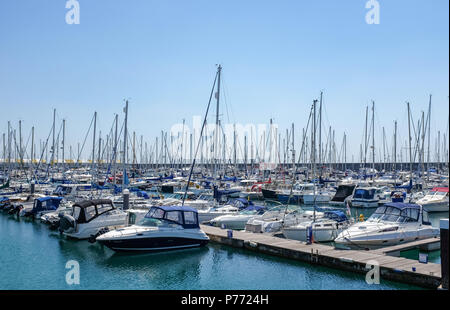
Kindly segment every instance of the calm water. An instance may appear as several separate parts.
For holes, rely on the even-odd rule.
[[[58,233],[49,231],[45,225],[28,221],[19,220],[4,214],[0,215],[0,289],[161,289],[165,290],[180,289],[274,289],[278,290],[305,289],[413,289],[417,287],[382,280],[380,285],[367,285],[364,276],[289,260],[213,244],[209,244],[206,248],[166,253],[133,255],[116,253],[98,244],[91,244],[86,241],[73,241],[60,237]],[[77,260],[80,265],[80,285],[68,286],[65,281],[66,271],[65,266],[68,260]]]

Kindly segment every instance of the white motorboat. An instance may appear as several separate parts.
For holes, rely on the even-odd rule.
[[[265,207],[252,205],[241,211],[236,214],[219,216],[210,220],[210,224],[214,226],[236,230],[244,230],[245,226],[249,219],[257,215],[262,215],[265,211]]]
[[[253,217],[248,220],[245,226],[245,230],[249,232],[260,233],[266,233],[273,234],[281,231],[283,226],[293,226],[306,221],[310,221],[314,216],[314,211],[309,211],[297,210],[285,213],[285,208],[280,212],[276,212],[272,210],[266,212],[262,215]],[[316,212],[316,217],[320,217],[324,214],[321,212]]]
[[[60,232],[69,237],[79,239],[87,239],[96,236],[99,232],[112,229],[126,225],[127,219],[127,213],[115,208],[111,200],[107,199],[95,199],[78,202],[73,205],[71,214],[61,214],[60,219],[59,228]]]
[[[100,243],[115,251],[136,251],[140,252],[145,251],[149,252],[175,250],[205,246],[208,242],[209,238],[200,228],[196,209],[188,207],[174,206],[161,206],[151,208],[142,221],[135,225],[110,231],[97,237],[96,240]]]
[[[435,187],[430,191],[422,198],[417,200],[416,203],[423,206],[424,209],[429,212],[449,212],[449,187]]]
[[[317,192],[312,191],[305,192],[303,195],[303,203],[306,205],[321,204],[325,204],[329,202],[333,197],[335,195],[331,193],[332,192],[322,190],[318,190]]]
[[[365,248],[376,248],[404,243],[422,239],[431,238],[439,236],[439,230],[432,227],[429,221],[427,211],[421,206],[416,204],[398,203],[388,203],[380,207],[364,222],[359,222],[352,225],[347,229],[341,232],[334,241],[337,248],[354,248],[358,249]]]
[[[353,195],[351,199],[351,207],[370,208],[376,208],[381,204],[387,201],[387,196],[390,196],[390,191],[386,193],[385,188],[367,187],[357,187],[354,191]]]
[[[212,207],[211,207],[207,209],[198,210],[198,214],[199,222],[201,223],[208,222],[213,219],[220,216],[233,215],[237,214],[238,213],[240,209],[237,207],[230,205],[224,205],[226,206]]]
[[[308,229],[311,229],[312,241],[317,242],[329,242],[334,240],[339,234],[342,231],[348,227],[349,223],[348,219],[342,211],[325,211],[321,217],[314,219],[302,222],[296,225],[283,227],[282,231],[285,238],[306,242],[308,239]]]

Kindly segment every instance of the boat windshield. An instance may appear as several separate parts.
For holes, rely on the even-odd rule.
[[[151,208],[150,210],[141,222],[140,225],[145,226],[166,226],[179,225],[183,225],[183,217],[181,211],[165,211],[159,208]]]
[[[388,207],[383,206],[376,209],[374,214],[369,217],[368,221],[374,221],[393,222],[400,223],[417,222],[419,217],[419,210],[414,208],[410,208],[400,209],[388,206]]]
[[[199,200],[212,201],[214,199],[212,195],[205,195],[203,194],[199,196],[198,199]]]

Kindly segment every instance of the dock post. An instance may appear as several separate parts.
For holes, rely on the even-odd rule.
[[[128,210],[129,208],[129,199],[130,193],[128,189],[125,189],[123,192],[123,205],[122,209],[124,210]]]
[[[442,289],[447,289],[448,291],[448,268],[449,263],[448,258],[449,250],[448,245],[449,247],[449,238],[448,240],[449,232],[449,219],[441,219],[440,222],[440,235],[441,251],[440,256],[441,254],[441,263],[442,285]]]
[[[32,180],[30,186],[30,192],[32,196],[35,192],[35,182],[36,181]]]

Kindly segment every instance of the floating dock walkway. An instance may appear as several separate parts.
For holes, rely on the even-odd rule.
[[[297,260],[347,271],[355,272],[365,274],[373,267],[366,264],[372,265],[374,260],[378,263],[381,278],[388,280],[406,283],[428,288],[438,288],[441,283],[441,265],[433,263],[424,264],[414,260],[388,255],[392,252],[395,255],[401,251],[428,245],[435,247],[435,244],[441,242],[439,238],[430,239],[413,242],[411,245],[407,244],[376,250],[367,251],[355,250],[342,250],[326,245],[313,243],[309,245],[299,241],[279,238],[267,235],[241,231],[232,231],[232,237],[228,238],[228,230],[205,225],[201,225],[201,229],[208,235],[211,241],[222,244],[238,248],[243,248],[254,251],[263,253]]]

